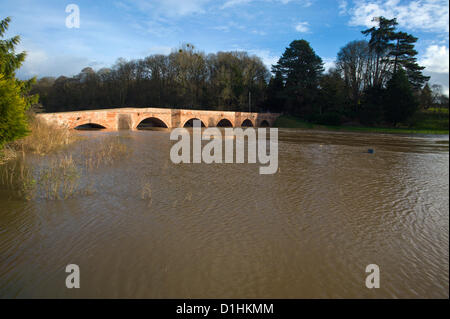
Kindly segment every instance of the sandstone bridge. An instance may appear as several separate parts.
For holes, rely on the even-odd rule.
[[[275,113],[261,113],[218,111],[191,110],[181,109],[159,108],[118,108],[116,109],[108,109],[68,112],[48,113],[39,114],[38,117],[50,124],[54,124],[67,127],[71,129],[92,128],[112,130],[127,129],[134,130],[145,127],[162,127],[167,128],[192,127],[193,120],[199,119],[204,127],[271,127],[280,115]]]

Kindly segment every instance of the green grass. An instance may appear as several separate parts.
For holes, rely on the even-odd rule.
[[[354,132],[394,133],[401,134],[433,134],[442,135],[449,134],[449,126],[448,109],[446,115],[445,112],[437,112],[432,110],[428,110],[417,114],[406,124],[402,127],[379,127],[357,126],[340,126],[322,125],[310,123],[302,119],[296,117],[285,115],[278,118],[274,125],[275,127],[284,128],[314,129],[323,130],[343,131]]]

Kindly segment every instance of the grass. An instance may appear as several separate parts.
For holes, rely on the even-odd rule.
[[[72,131],[66,128],[48,124],[32,115],[29,115],[29,125],[30,134],[24,138],[9,144],[9,147],[14,150],[23,153],[31,153],[41,155],[45,155],[55,151],[74,142],[78,139],[77,135]]]
[[[34,117],[30,117],[30,135],[22,139],[6,145],[0,152],[0,187],[11,191],[13,195],[28,200],[38,197],[49,200],[66,199],[81,192],[80,180],[89,176],[88,172],[101,166],[110,165],[120,159],[125,158],[131,153],[118,136],[105,137],[88,144],[88,148],[82,149],[81,156],[74,158],[65,146],[73,143],[79,139],[73,131],[63,128],[52,126],[38,120]],[[36,162],[29,158],[32,153],[45,158]],[[85,194],[93,193],[93,185],[89,182],[86,186]]]
[[[416,115],[406,123],[397,127],[380,127],[358,126],[343,126],[322,125],[310,123],[302,119],[296,117],[285,115],[278,118],[274,125],[275,127],[284,128],[314,129],[339,131],[358,132],[392,133],[405,134],[449,134],[449,124],[448,109],[441,110],[429,109],[429,110],[416,113]]]
[[[82,156],[84,160],[84,166],[86,170],[90,170],[95,169],[102,165],[109,165],[115,162],[117,159],[124,158],[130,155],[129,151],[126,145],[122,142],[118,136],[110,136],[112,137],[107,137],[98,142],[98,144],[94,145],[90,145],[82,150]]]

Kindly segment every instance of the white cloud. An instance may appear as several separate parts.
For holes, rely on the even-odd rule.
[[[348,3],[346,0],[340,0],[339,3],[339,15],[345,15],[347,13],[347,9]]]
[[[138,8],[139,10],[148,14],[152,14],[156,16],[163,15],[169,17],[175,17],[188,15],[198,13],[205,13],[205,5],[211,0],[156,0],[152,1],[142,0],[128,0],[129,4]]]
[[[427,48],[425,53],[419,62],[420,65],[425,66],[427,71],[431,72],[442,73],[449,73],[449,48],[445,46],[432,45]]]
[[[168,46],[153,46],[144,52],[145,55],[161,54],[166,55],[170,54],[172,50],[172,48]]]
[[[323,58],[325,72],[327,72],[331,69],[336,67],[335,60],[334,58]]]
[[[22,67],[18,70],[17,75],[20,79],[27,79],[36,76],[40,77],[47,76],[52,76],[57,77],[61,75],[70,76],[76,75],[84,68],[88,66],[94,66],[97,68],[104,65],[100,64],[83,57],[73,56],[49,56],[44,50],[34,50],[27,52],[27,57]]]
[[[251,2],[259,1],[257,0],[228,0],[219,8],[224,9],[225,9],[240,5],[247,4]],[[303,7],[307,7],[311,6],[314,1],[315,0],[274,0],[272,1],[280,2],[285,5],[291,2],[300,2]],[[258,0],[260,1],[264,1],[268,2],[273,0]]]
[[[449,32],[449,4],[447,0],[415,0],[404,3],[399,0],[355,0],[353,8],[347,11],[351,16],[349,24],[355,26],[363,26],[370,27],[374,26],[373,17],[382,16],[389,18],[396,18],[400,26],[411,29],[433,32]]]
[[[221,7],[221,9],[224,9],[239,5],[246,4],[253,1],[254,0],[227,0]]]
[[[248,50],[249,53],[258,56],[266,66],[270,72],[273,65],[277,63],[279,59],[279,56],[274,55],[268,50]]]
[[[430,45],[426,50],[425,54],[419,60],[419,64],[425,67],[424,74],[431,77],[429,82],[432,84],[441,84],[443,87],[443,93],[449,96],[449,48],[444,45],[443,46],[435,45]]]
[[[306,33],[309,32],[309,23],[307,22],[300,22],[295,26],[295,30],[302,33]]]

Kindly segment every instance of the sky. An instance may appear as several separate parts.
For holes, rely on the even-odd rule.
[[[137,59],[158,53],[167,54],[184,43],[192,43],[199,50],[209,53],[221,51],[245,51],[260,57],[268,68],[277,61],[292,40],[305,39],[323,60],[326,68],[332,67],[339,50],[350,41],[365,39],[360,31],[373,26],[372,17],[377,16],[396,17],[399,23],[398,28],[419,38],[416,47],[420,64],[426,67],[425,73],[431,76],[430,82],[443,85],[445,94],[449,93],[449,4],[446,0],[212,0],[1,0],[0,19],[10,15],[12,22],[6,36],[21,35],[21,42],[17,51],[27,51],[27,59],[17,74],[21,78],[65,75],[70,76],[77,74],[85,67],[89,66],[96,70],[113,65],[118,58]],[[65,19],[71,14],[65,11],[69,3],[77,5],[80,12],[80,28],[67,28]]]

